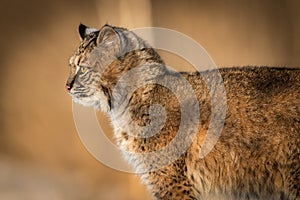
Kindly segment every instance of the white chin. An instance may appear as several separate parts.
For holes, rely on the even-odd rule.
[[[78,98],[75,96],[71,95],[73,100],[73,102],[80,104],[84,106],[90,107],[94,107],[95,109],[100,110],[105,112],[109,112],[110,108],[108,104],[107,103],[107,98],[104,94],[100,92],[97,92],[92,95],[93,96],[88,97],[84,97]]]
[[[73,97],[73,102],[80,104],[87,107],[93,107],[97,109],[99,109],[99,105],[98,101],[93,99],[94,98],[87,97],[89,98],[81,98],[79,99],[75,97]]]

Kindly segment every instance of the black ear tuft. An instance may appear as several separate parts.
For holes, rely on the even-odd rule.
[[[81,23],[80,24],[78,30],[79,30],[79,34],[82,40],[85,38],[86,34],[86,29],[89,28]]]
[[[88,27],[80,23],[79,28],[78,26],[79,33],[81,40],[84,40],[85,37],[90,34],[95,32],[99,32],[99,30],[94,28]]]

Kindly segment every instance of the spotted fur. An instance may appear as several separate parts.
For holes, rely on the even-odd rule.
[[[122,150],[131,152],[135,154],[124,154],[125,159],[138,171],[145,168],[153,169],[140,174],[142,180],[156,199],[173,200],[203,199],[250,200],[266,199],[291,200],[300,200],[300,70],[288,68],[258,67],[241,67],[189,73],[185,72],[177,73],[167,69],[157,52],[131,31],[121,28],[105,25],[99,30],[80,25],[79,32],[82,40],[77,50],[70,60],[70,75],[66,86],[74,101],[107,112],[111,118],[117,143]],[[174,138],[179,128],[181,115],[180,108],[180,103],[174,93],[164,86],[155,83],[159,80],[164,79],[171,81],[178,76],[182,76],[192,86],[199,104],[200,118],[197,127],[197,133],[186,152],[182,154],[173,162],[160,168],[152,168],[155,164],[164,162],[168,157],[154,155],[147,160],[139,153],[146,153],[158,151],[170,143]],[[226,117],[220,138],[210,153],[203,158],[199,157],[203,141],[207,132],[211,117],[211,95],[204,80],[210,80],[218,87],[217,73],[221,74],[226,94]],[[147,132],[136,127],[144,127],[150,124],[153,120],[162,121],[163,125],[156,135],[147,136]],[[154,105],[160,105],[164,108],[166,115],[164,121],[162,116],[151,117],[150,108]],[[181,85],[176,85],[176,90],[181,91],[186,89]],[[135,88],[144,81],[147,83],[130,92],[131,88]],[[129,98],[128,105],[121,104],[125,98]],[[116,89],[118,84],[122,86],[122,91]],[[129,73],[128,79],[121,79]],[[180,141],[188,140],[187,136]],[[132,70],[136,71],[130,76]]]

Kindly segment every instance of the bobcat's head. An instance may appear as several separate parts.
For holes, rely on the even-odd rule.
[[[111,88],[121,74],[127,66],[123,62],[130,62],[126,58],[130,53],[137,50],[146,49],[148,45],[132,32],[126,29],[105,25],[99,30],[87,27],[84,25],[80,24],[79,28],[79,32],[81,39],[81,43],[75,53],[70,59],[70,74],[66,84],[66,89],[73,98],[74,102],[76,102],[86,106],[92,106],[107,112],[111,109]]]

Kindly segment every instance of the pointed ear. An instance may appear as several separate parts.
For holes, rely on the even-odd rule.
[[[96,30],[98,29],[88,27],[80,23],[79,27],[78,28],[79,34],[82,41],[88,34],[89,34],[93,32],[96,32],[100,30]]]
[[[101,44],[101,43],[109,45],[113,43],[119,45],[120,43],[120,39],[119,35],[116,30],[112,27],[108,25],[105,25],[100,31],[97,40],[97,45]]]

